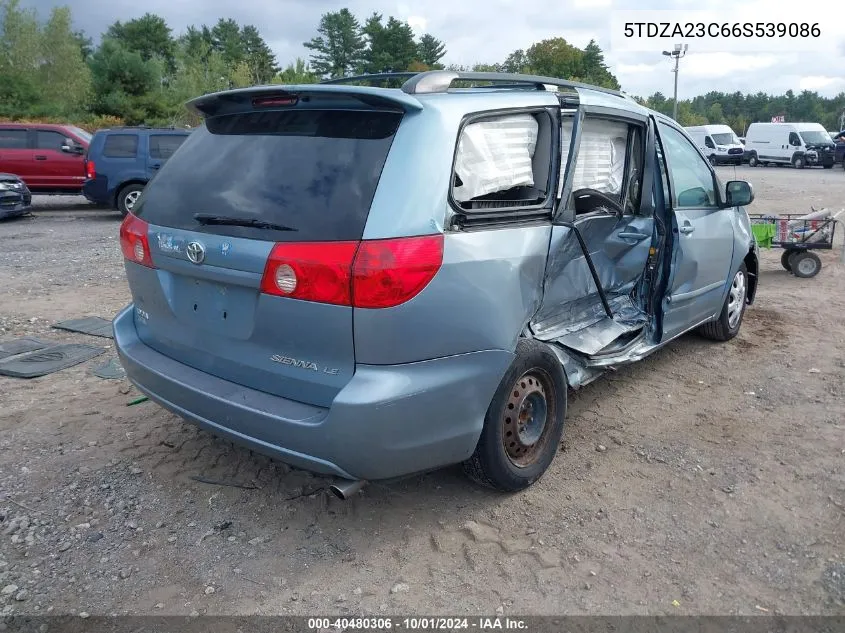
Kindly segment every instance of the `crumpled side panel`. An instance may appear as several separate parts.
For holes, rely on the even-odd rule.
[[[536,147],[539,128],[537,119],[529,114],[508,116],[495,120],[473,123],[465,127],[459,143],[455,171],[463,184],[453,189],[454,200],[462,202],[484,195],[521,186],[533,187],[534,177],[532,160]]]
[[[568,227],[556,226],[553,230],[545,281],[544,302],[532,324],[533,331],[542,339],[555,338],[594,325],[606,317],[597,289],[576,236]],[[651,234],[653,219],[627,216],[621,219],[606,215],[581,219],[576,223],[590,250],[590,254],[614,314],[614,320],[627,325],[639,323],[643,314],[630,302],[629,294],[643,273],[648,252],[648,242],[629,243],[617,236],[622,228]]]

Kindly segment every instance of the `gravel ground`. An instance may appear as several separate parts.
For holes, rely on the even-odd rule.
[[[59,332],[49,326],[62,319],[94,315],[110,318],[129,301],[117,240],[119,216],[70,198],[38,199],[34,216],[0,223],[0,341],[26,335],[108,347],[98,359],[33,381],[0,378],[0,614],[312,614],[316,613],[537,614],[845,614],[845,385],[845,270],[836,251],[822,254],[824,269],[814,280],[795,279],[780,268],[780,251],[764,251],[759,295],[737,339],[721,346],[687,335],[646,360],[608,375],[571,396],[568,424],[560,453],[546,476],[526,493],[506,496],[475,488],[454,468],[388,485],[372,485],[346,503],[327,494],[325,480],[251,453],[189,426],[151,403],[126,406],[138,393],[124,380],[102,380],[90,370],[115,355],[110,340]],[[845,175],[842,171],[720,168],[722,176],[751,179],[758,197],[751,211],[778,213],[845,207]]]

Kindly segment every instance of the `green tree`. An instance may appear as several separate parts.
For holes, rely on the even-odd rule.
[[[406,23],[390,17],[385,25],[382,21],[382,16],[375,12],[366,22],[362,30],[368,41],[368,46],[364,54],[362,69],[364,73],[396,72],[405,71],[416,58],[418,51],[415,41],[412,28]]]
[[[502,66],[505,72],[514,73],[532,73],[528,57],[523,49],[518,49],[510,54],[506,59]]]
[[[139,52],[128,49],[117,40],[105,38],[90,59],[90,65],[94,90],[93,111],[97,114],[121,117],[131,124],[144,122],[149,115],[150,95],[157,86],[158,80],[157,69],[153,61],[145,61]]]
[[[581,64],[583,52],[570,44],[564,38],[552,38],[534,44],[526,52],[525,56],[532,71],[540,75],[565,79],[578,79],[583,65]]]
[[[278,74],[273,83],[278,83],[291,85],[316,83],[319,79],[304,59],[298,58],[294,62],[290,64]]]
[[[84,33],[81,29],[73,33],[73,36],[79,47],[82,55],[83,61],[87,62],[93,52],[93,40]]]
[[[91,73],[83,58],[83,53],[76,35],[72,30],[71,10],[67,7],[57,7],[52,10],[41,36],[41,56],[38,70],[39,82],[44,90],[45,100],[53,103],[53,112],[68,112],[82,110],[87,104],[91,86]]]
[[[446,55],[446,48],[445,43],[430,34],[425,33],[421,38],[417,46],[417,60],[430,69],[436,69],[444,67],[439,62]]]
[[[337,12],[330,12],[322,15],[318,29],[318,36],[303,44],[311,51],[311,65],[316,73],[321,76],[338,77],[350,75],[358,69],[363,61],[366,48],[366,44],[362,36],[359,22],[349,10],[345,8]]]
[[[251,25],[245,25],[241,32],[241,38],[244,51],[245,61],[249,69],[252,84],[261,84],[270,82],[279,71],[275,56],[256,28]]]
[[[239,24],[234,19],[226,19],[220,18],[217,23],[210,31],[211,40],[215,51],[220,52],[226,64],[233,68],[246,57],[246,52]]]
[[[722,108],[721,104],[718,102],[713,102],[709,107],[707,111],[706,117],[709,123],[714,124],[721,124],[725,123],[725,117]]]
[[[601,49],[595,41],[591,40],[585,48],[581,60],[580,75],[582,80],[591,84],[616,90],[620,89],[620,84],[616,78],[609,70],[605,62],[603,53]]]
[[[162,17],[147,12],[142,17],[122,23],[118,21],[109,27],[104,37],[120,42],[125,49],[139,53],[143,61],[149,61],[155,57],[159,57],[165,60],[168,71],[173,71],[175,67],[175,55],[176,43],[172,35],[170,28]]]
[[[35,103],[39,102],[42,96],[36,75],[41,56],[41,39],[37,16],[34,10],[22,9],[19,0],[0,0],[0,111],[23,114]]]

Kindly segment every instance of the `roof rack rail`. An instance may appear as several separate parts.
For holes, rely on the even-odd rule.
[[[369,81],[383,81],[393,79],[409,80],[420,73],[409,71],[407,72],[390,72],[371,74],[367,74],[352,76],[335,78],[321,81],[320,84],[340,84],[355,83]]]
[[[496,83],[533,85],[539,90],[545,90],[547,86],[589,90],[613,95],[625,99],[630,99],[627,95],[619,91],[578,82],[549,77],[511,73],[485,72],[460,72],[439,70],[418,73],[411,78],[402,86],[402,90],[409,94],[439,93],[448,91],[456,81],[468,81]]]
[[[390,72],[343,77],[321,81],[322,84],[342,84],[366,82],[381,82],[392,79],[401,79],[405,80],[401,87],[402,91],[410,95],[438,93],[446,93],[455,82],[484,82],[503,89],[527,89],[546,90],[547,85],[562,88],[590,90],[607,94],[630,100],[629,96],[619,91],[583,83],[549,77],[514,73],[484,72],[462,72],[443,70],[418,72]]]

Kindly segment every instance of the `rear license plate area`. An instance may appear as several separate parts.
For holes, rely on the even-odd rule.
[[[256,291],[251,289],[191,278],[177,277],[173,289],[173,301],[174,311],[178,319],[184,323],[199,329],[238,338],[248,336],[252,329],[256,296]]]

